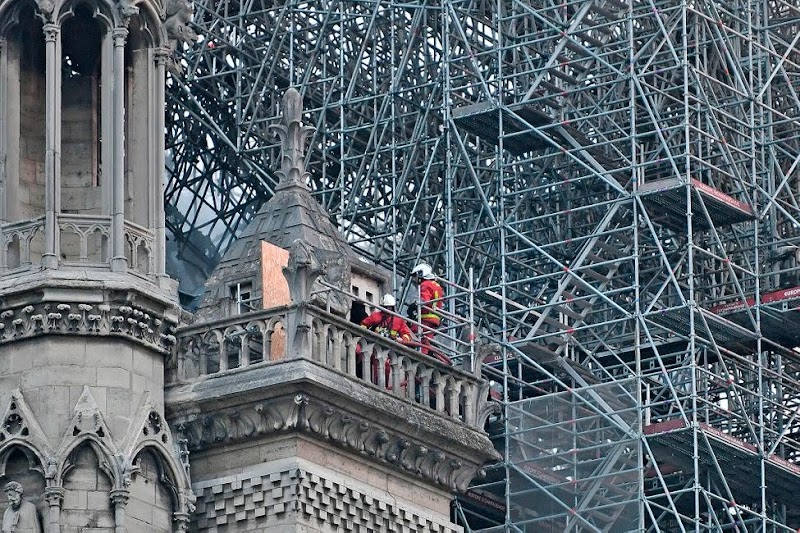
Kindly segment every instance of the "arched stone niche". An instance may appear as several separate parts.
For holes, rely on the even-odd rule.
[[[36,507],[42,524],[46,523],[48,508],[47,503],[44,498],[45,484],[44,472],[38,459],[32,451],[22,446],[12,446],[0,455],[0,490],[9,482],[14,481],[21,484],[24,490],[23,499],[28,501]],[[7,497],[0,492],[0,520],[9,504]]]
[[[115,525],[114,511],[110,497],[113,485],[108,465],[99,459],[98,453],[89,442],[80,445],[69,454],[63,475],[64,498],[62,506],[60,520],[62,524],[69,524],[79,531],[83,528],[98,533],[113,533]]]
[[[144,448],[137,456],[133,462],[134,467],[129,488],[129,503],[127,509],[126,524],[129,531],[168,532],[173,531],[173,514],[177,508],[178,496],[176,484],[166,463],[156,450],[149,448]]]

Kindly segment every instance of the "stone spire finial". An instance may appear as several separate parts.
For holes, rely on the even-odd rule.
[[[305,144],[311,134],[315,131],[313,127],[302,125],[302,99],[299,92],[293,88],[289,88],[285,93],[282,103],[282,117],[281,124],[271,126],[270,129],[275,131],[281,142],[281,166],[277,173],[280,179],[278,189],[296,186],[307,188],[305,182],[307,174],[305,168]]]

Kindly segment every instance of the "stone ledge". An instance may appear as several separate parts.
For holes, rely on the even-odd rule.
[[[283,431],[299,431],[371,458],[375,461],[455,490],[464,490],[485,464],[500,459],[485,433],[469,427],[458,420],[421,407],[307,360],[290,360],[263,367],[252,367],[240,373],[215,376],[189,384],[169,388],[165,398],[169,421],[187,441],[189,449],[204,449],[230,442]]]

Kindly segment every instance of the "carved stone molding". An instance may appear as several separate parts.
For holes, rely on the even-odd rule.
[[[458,454],[432,447],[426,443],[370,421],[365,418],[304,394],[297,394],[229,409],[183,417],[173,422],[180,440],[185,438],[189,451],[201,450],[219,444],[282,432],[297,431],[309,434],[351,452],[373,458],[377,462],[453,490],[464,491],[472,479],[483,474],[481,466]]]
[[[20,391],[16,389],[11,392],[11,397],[5,409],[0,430],[0,444],[17,439],[28,442],[36,449],[45,452],[49,449],[49,443],[33,413],[30,409]]]
[[[69,449],[72,442],[85,436],[89,436],[105,444],[111,453],[116,454],[117,448],[106,423],[104,417],[88,387],[84,385],[82,393],[74,408],[71,421],[61,441],[60,451]]]
[[[0,344],[50,334],[63,334],[97,336],[122,336],[163,353],[169,353],[175,343],[175,322],[154,315],[130,305],[93,304],[69,302],[60,303],[46,302],[8,309],[0,309]]]

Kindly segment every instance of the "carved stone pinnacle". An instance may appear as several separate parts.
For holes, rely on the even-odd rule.
[[[307,174],[305,168],[305,144],[311,134],[315,131],[313,127],[302,125],[302,98],[297,90],[290,87],[285,93],[282,103],[282,117],[281,124],[270,127],[281,140],[281,166],[277,173],[281,179],[278,188],[286,188],[295,186],[306,188],[305,182]]]

